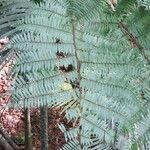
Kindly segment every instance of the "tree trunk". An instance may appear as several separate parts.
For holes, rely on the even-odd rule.
[[[48,146],[48,110],[46,105],[45,107],[41,108],[41,116],[40,120],[41,122],[41,150],[48,150],[49,149]]]
[[[26,108],[24,114],[25,112],[24,116],[25,114],[25,123],[24,121],[25,125],[25,150],[32,150],[33,149],[32,144],[32,137],[31,128],[30,113],[30,109],[28,108]]]

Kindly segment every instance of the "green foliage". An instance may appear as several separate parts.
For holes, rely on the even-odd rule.
[[[40,3],[44,0],[30,0],[36,3]]]
[[[3,13],[0,19],[0,29],[10,26],[14,28],[2,36],[12,36],[11,43],[7,46],[15,49],[18,56],[14,70],[14,82],[12,92],[12,107],[39,107],[47,105],[50,107],[58,105],[65,105],[66,116],[68,120],[73,120],[79,122],[79,126],[68,131],[63,124],[58,125],[64,133],[67,143],[61,150],[79,149],[88,150],[104,149],[108,150],[112,149],[127,150],[138,147],[144,150],[143,145],[147,148],[150,140],[150,132],[149,128],[150,124],[150,90],[149,92],[150,82],[149,78],[150,72],[150,57],[149,50],[150,32],[149,10],[144,8],[150,8],[148,3],[139,4],[133,0],[120,0],[115,11],[110,8],[106,1],[98,0],[77,1],[73,0],[46,0],[38,6],[32,2],[25,0],[14,0],[2,8]],[[67,68],[71,64],[73,70],[62,72],[61,67]],[[71,84],[73,88],[62,88],[65,83]],[[63,52],[63,56],[56,55]]]
[[[148,0],[138,0],[139,7],[140,6],[141,6],[145,8],[146,10],[150,10],[150,1]]]

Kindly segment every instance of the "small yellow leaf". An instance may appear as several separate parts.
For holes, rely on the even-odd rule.
[[[66,91],[67,90],[71,90],[72,89],[72,85],[69,83],[64,82],[62,86],[61,87],[62,90]]]

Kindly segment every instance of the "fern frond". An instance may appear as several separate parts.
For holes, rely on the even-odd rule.
[[[150,95],[149,88],[149,80],[150,70],[149,65],[146,60],[149,60],[149,56],[146,55],[146,49],[149,38],[149,34],[146,30],[148,19],[148,14],[145,10],[142,15],[139,9],[135,0],[120,0],[114,13],[110,8],[106,1],[96,0],[88,0],[85,4],[84,0],[75,1],[71,0],[48,0],[36,5],[32,2],[25,4],[25,0],[21,1],[15,0],[9,2],[6,0],[6,4],[2,9],[6,13],[2,13],[0,19],[1,29],[12,26],[12,30],[2,35],[11,36],[11,42],[8,46],[16,49],[18,55],[14,69],[14,81],[12,91],[12,102],[9,106],[16,107],[39,107],[47,105],[51,107],[54,106],[64,106],[65,116],[68,120],[78,121],[78,125],[68,131],[63,124],[59,125],[60,129],[64,134],[67,143],[61,149],[103,149],[119,148],[119,140],[124,142],[124,149],[130,149],[133,143],[138,143],[141,138],[143,142],[148,141],[150,134],[148,129],[149,125],[149,115],[148,108],[144,111],[141,110],[148,104]],[[63,88],[64,83],[69,84],[69,88]],[[92,25],[97,18],[98,24]],[[137,132],[138,136],[131,140]],[[136,19],[141,15],[141,21]],[[140,128],[141,132],[136,131]],[[8,18],[9,22],[5,22]],[[95,7],[95,9],[89,10]],[[134,23],[132,26],[132,20]]]

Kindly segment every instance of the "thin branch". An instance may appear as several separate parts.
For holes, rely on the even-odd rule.
[[[19,150],[19,148],[13,141],[9,136],[8,133],[7,133],[1,123],[0,126],[0,133],[2,136],[13,149],[18,150]]]
[[[32,140],[31,125],[30,114],[30,110],[31,109],[27,108],[24,110],[25,122],[24,120],[25,128],[25,149],[28,150],[32,150],[33,148],[32,144]]]
[[[134,33],[130,33],[130,32],[126,26],[127,25],[123,24],[123,22],[119,22],[118,25],[118,26],[123,33],[134,46],[138,48],[140,52],[144,57],[147,61],[149,64],[150,62],[150,58],[146,55],[145,50],[140,44],[136,36],[134,35],[132,34]]]
[[[40,139],[41,143],[41,150],[48,150],[49,149],[50,150],[49,146],[48,142],[49,144],[48,129],[48,109],[47,105],[42,107],[41,106],[40,111],[41,115],[40,116],[41,132],[40,137],[41,135],[41,141]]]
[[[0,134],[0,150],[14,150],[13,147],[10,146],[10,145],[4,137]]]

